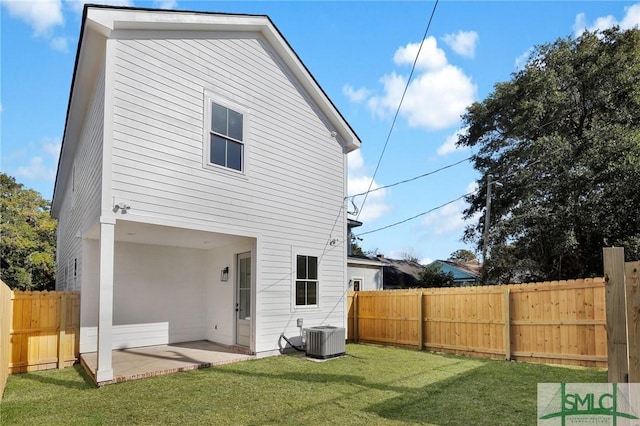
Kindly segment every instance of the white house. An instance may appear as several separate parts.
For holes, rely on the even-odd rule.
[[[95,6],[85,6],[51,211],[58,220],[58,289],[81,291],[80,353],[98,352],[97,382],[113,379],[111,350],[205,339],[226,345],[243,347],[260,357],[277,353],[279,336],[298,334],[297,319],[302,318],[305,326],[330,325],[345,327],[346,257],[346,153],[359,148],[360,140],[268,17]]]
[[[348,290],[353,291],[359,291],[384,290],[384,268],[387,264],[383,259],[361,255],[350,255],[347,259]]]

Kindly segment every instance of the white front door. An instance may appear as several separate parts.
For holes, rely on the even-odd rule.
[[[236,344],[248,347],[250,346],[251,318],[251,253],[248,252],[237,255],[236,311]]]

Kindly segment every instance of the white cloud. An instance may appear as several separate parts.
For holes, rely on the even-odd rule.
[[[51,34],[53,28],[64,25],[64,19],[62,11],[62,4],[61,0],[34,0],[22,1],[12,0],[6,1],[1,2],[7,9],[11,16],[22,20],[31,26],[36,36],[47,36]]]
[[[467,224],[475,223],[478,219],[479,213],[467,220],[464,219],[463,212],[467,206],[465,199],[460,199],[440,209],[426,215],[423,219],[421,223],[427,230],[430,235],[437,236],[448,235],[461,232]],[[467,193],[477,190],[477,184],[475,181],[468,184],[466,189]]]
[[[527,63],[531,54],[534,52],[534,49],[535,48],[531,47],[528,49],[515,59],[514,66],[515,70],[518,71],[523,70]]]
[[[423,41],[421,50],[419,43],[410,43],[403,47],[398,48],[394,55],[394,63],[397,65],[413,65],[420,48],[420,55],[416,63],[416,68],[420,70],[440,69],[446,65],[447,61],[445,53],[442,49],[438,48],[436,39],[433,37],[429,37]]]
[[[43,143],[42,149],[45,154],[57,160],[59,156],[61,145],[61,138],[44,138]]]
[[[436,38],[430,37],[425,41],[416,66],[417,71],[407,89],[400,111],[401,116],[407,120],[410,127],[419,127],[431,130],[447,128],[458,123],[467,106],[475,100],[477,88],[470,78],[459,68],[448,63],[444,51],[437,47]],[[395,70],[379,79],[383,86],[381,94],[370,96],[366,103],[368,107],[373,113],[382,118],[391,116],[397,109],[406,86],[408,76],[402,75]],[[398,48],[394,56],[395,65],[411,65],[418,54],[419,43],[410,43],[405,46]]]
[[[103,5],[124,6],[133,6],[133,0],[65,0],[66,5],[68,5],[74,12],[78,13],[82,13],[83,8],[86,3]]]
[[[9,158],[13,158],[16,162],[20,161],[24,165],[20,165],[11,171],[18,177],[31,180],[39,180],[51,182],[55,179],[57,163],[61,145],[61,138],[54,138],[46,137],[41,140],[40,148],[30,147],[30,151],[36,153],[30,157],[27,157],[27,152],[20,152],[9,155]]]
[[[66,37],[53,37],[51,40],[51,47],[56,50],[64,53],[68,52],[68,38]]]
[[[424,266],[428,265],[434,261],[430,258],[426,257],[427,258],[421,258],[419,262],[420,264]]]
[[[375,180],[371,185],[371,176],[367,175],[363,158],[359,149],[348,154],[348,194],[350,195],[368,192],[370,183],[372,190],[381,187]],[[387,190],[382,189],[374,192],[370,192],[358,219],[365,223],[369,223],[378,219],[383,215],[391,210],[391,206],[386,203]],[[364,199],[364,196],[358,196],[353,201],[359,209]],[[349,209],[353,208],[350,204]]]
[[[469,149],[468,147],[460,146],[462,147],[455,146],[461,134],[465,133],[467,130],[465,127],[464,129],[460,129],[446,138],[445,142],[438,148],[437,153],[440,155],[446,155],[452,152],[456,151],[460,151]]]
[[[28,165],[19,167],[16,172],[16,175],[21,178],[33,180],[43,180],[51,182],[55,179],[56,169],[45,164],[43,157],[39,156],[35,156],[30,158]]]
[[[588,23],[585,13],[580,13],[576,16],[573,27],[573,30],[576,37],[580,36],[585,30],[592,31],[590,32],[603,30],[618,25],[623,31],[635,27],[640,27],[640,2],[631,6],[625,7],[625,15],[620,22],[612,15],[603,16],[595,19],[592,24]]]
[[[364,161],[360,150],[356,150],[351,152],[347,155],[348,167],[348,171],[349,175],[354,174],[359,174],[363,172],[364,168]]]
[[[463,219],[463,211],[466,207],[466,202],[462,199],[426,215],[421,223],[429,229],[429,233],[435,236],[439,236],[453,233],[461,230],[465,227],[465,222]]]
[[[177,5],[177,0],[157,0],[154,2],[157,7],[161,9],[175,9]]]
[[[2,104],[0,104],[0,113],[4,112],[4,108]]]
[[[447,128],[458,123],[467,106],[474,101],[477,89],[471,80],[461,69],[451,65],[447,65],[442,68],[417,75],[410,83],[404,98],[400,111],[401,115],[407,119],[410,127],[420,127],[432,130]],[[406,77],[394,73],[384,76],[381,80],[384,86],[384,95],[370,98],[368,105],[374,112],[383,117],[395,111],[399,103],[406,84]]]
[[[472,58],[475,56],[475,49],[478,38],[478,34],[474,31],[459,31],[454,34],[448,34],[443,37],[444,42],[448,45],[458,54],[465,57]]]
[[[347,96],[351,102],[355,102],[356,103],[361,102],[365,99],[370,95],[371,91],[363,87],[358,89],[354,89],[351,85],[345,85],[342,90],[343,94]]]

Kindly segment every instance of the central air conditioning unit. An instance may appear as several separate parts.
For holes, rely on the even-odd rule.
[[[305,329],[306,335],[306,356],[313,358],[325,359],[338,356],[345,354],[345,329],[331,326],[318,326]]]

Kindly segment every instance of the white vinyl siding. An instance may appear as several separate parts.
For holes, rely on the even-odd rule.
[[[186,223],[209,229],[242,230],[250,235],[260,235],[260,247],[256,259],[259,275],[256,292],[256,352],[275,350],[280,333],[297,333],[295,326],[296,311],[291,298],[292,246],[300,246],[321,253],[330,238],[344,239],[344,208],[345,159],[343,146],[330,136],[328,121],[310,99],[263,39],[255,34],[237,34],[211,38],[211,33],[175,33],[164,39],[147,39],[141,31],[141,37],[135,40],[133,32],[117,42],[114,95],[113,196],[132,205],[128,216]],[[245,134],[250,168],[245,175],[234,173],[213,173],[202,166],[205,125],[204,94],[205,89],[246,108],[250,111],[250,121]],[[322,284],[319,305],[331,307],[343,305],[346,280],[344,249],[338,245],[322,256],[319,280]],[[305,324],[344,326],[343,309],[324,312],[317,309],[304,314]]]
[[[93,96],[85,116],[73,161],[71,178],[67,182],[59,216],[57,232],[57,275],[56,290],[79,290],[82,285],[83,259],[83,236],[98,222],[101,208],[102,153],[104,115],[104,71],[96,79]]]
[[[381,265],[380,266],[352,264],[348,264],[348,281],[350,282],[350,286],[349,290],[354,290],[352,281],[356,279],[361,279],[360,291],[383,290],[383,269]]]

